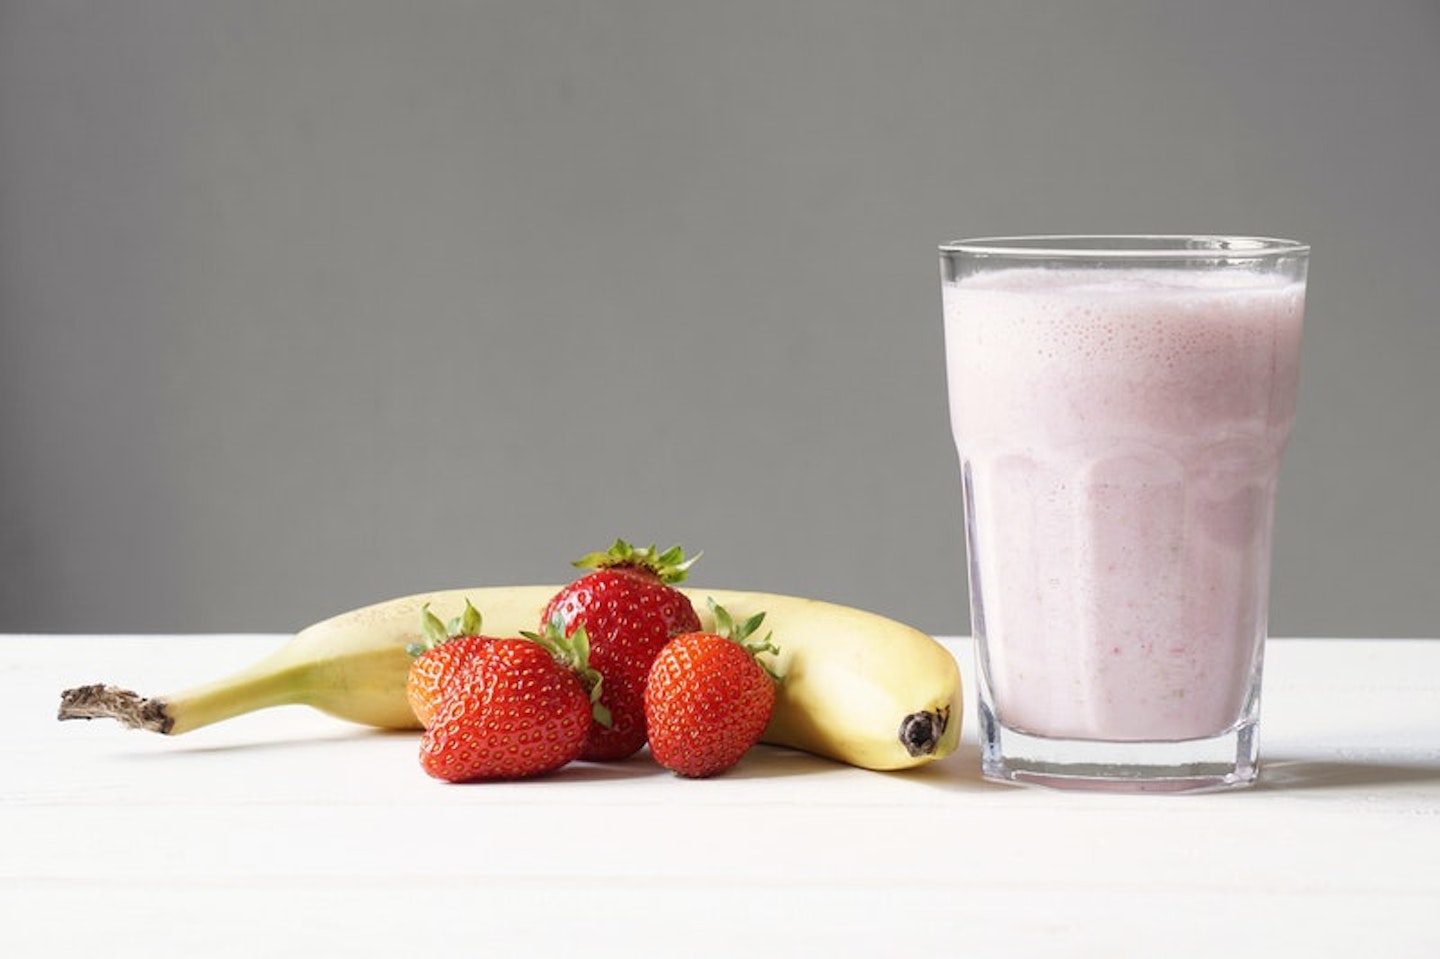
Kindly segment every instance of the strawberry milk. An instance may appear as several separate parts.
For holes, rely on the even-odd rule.
[[[981,681],[999,724],[1029,736],[1104,741],[1176,741],[1218,736],[1254,712],[1267,614],[1272,518],[1278,467],[1294,418],[1305,281],[1265,272],[1128,267],[1036,268],[1021,266],[948,279],[943,289],[953,432],[961,460],[969,536],[974,628],[981,645]]]

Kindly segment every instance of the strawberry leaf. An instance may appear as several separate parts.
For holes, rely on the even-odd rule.
[[[466,598],[464,612],[450,621],[448,625],[444,623],[431,611],[429,602],[424,605],[421,612],[421,637],[419,641],[407,644],[406,651],[412,657],[416,657],[443,644],[453,637],[468,635],[472,636],[479,635],[482,623],[481,613]]]
[[[672,585],[686,580],[690,567],[703,555],[699,552],[687,559],[681,546],[675,545],[660,553],[654,544],[647,547],[636,547],[622,539],[618,539],[607,551],[590,553],[573,562],[573,566],[584,569],[629,568],[649,571],[662,582]]]
[[[602,674],[589,663],[589,637],[583,624],[577,624],[573,632],[567,637],[564,633],[564,618],[558,614],[547,623],[542,633],[522,631],[521,636],[542,646],[560,663],[573,671],[588,694],[593,720],[606,729],[612,728],[613,720],[610,711],[600,700],[603,683]]]
[[[750,654],[773,681],[780,682],[781,678],[768,662],[759,659],[760,653],[780,654],[780,649],[772,643],[773,633],[769,633],[760,641],[749,639],[758,629],[765,617],[765,612],[758,612],[739,624],[735,624],[731,615],[711,596],[706,600],[715,618],[717,635],[738,644]]]
[[[467,635],[479,635],[482,623],[481,615],[470,602],[467,597],[465,604],[465,609],[461,615],[453,618],[447,625],[446,630],[449,638]]]

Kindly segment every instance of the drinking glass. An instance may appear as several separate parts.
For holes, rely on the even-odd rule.
[[[1263,650],[1267,627],[1273,513],[1279,465],[1294,419],[1309,247],[1287,239],[1212,236],[1034,236],[972,239],[940,247],[950,415],[960,467],[977,676],[983,776],[994,780],[1117,791],[1212,789],[1247,785],[1256,778]]]

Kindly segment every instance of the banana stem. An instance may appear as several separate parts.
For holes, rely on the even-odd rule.
[[[58,716],[59,720],[108,718],[117,720],[129,727],[171,735],[175,735],[239,715],[272,706],[305,702],[307,667],[303,664],[285,664],[262,661],[231,676],[162,697],[143,697],[131,691],[108,685],[89,685],[63,691]]]
[[[170,732],[174,722],[167,712],[165,701],[142,697],[129,690],[102,684],[94,684],[64,690],[61,695],[61,703],[58,713],[58,720],[109,718],[116,719],[129,727],[164,733]]]

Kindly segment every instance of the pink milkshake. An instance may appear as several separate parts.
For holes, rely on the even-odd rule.
[[[1123,261],[1111,250],[1080,265],[1032,256],[948,272],[943,289],[952,426],[962,468],[970,558],[973,619],[980,655],[982,725],[1032,744],[1049,740],[1114,744],[1181,743],[1243,734],[1251,765],[1239,778],[1253,778],[1253,737],[1267,617],[1272,519],[1279,463],[1294,417],[1304,298],[1304,265],[1286,270],[1200,254]],[[1062,776],[1214,779],[1211,758],[1187,757],[1185,747],[1140,751],[1108,747],[1099,751],[1063,750],[1031,771]]]

